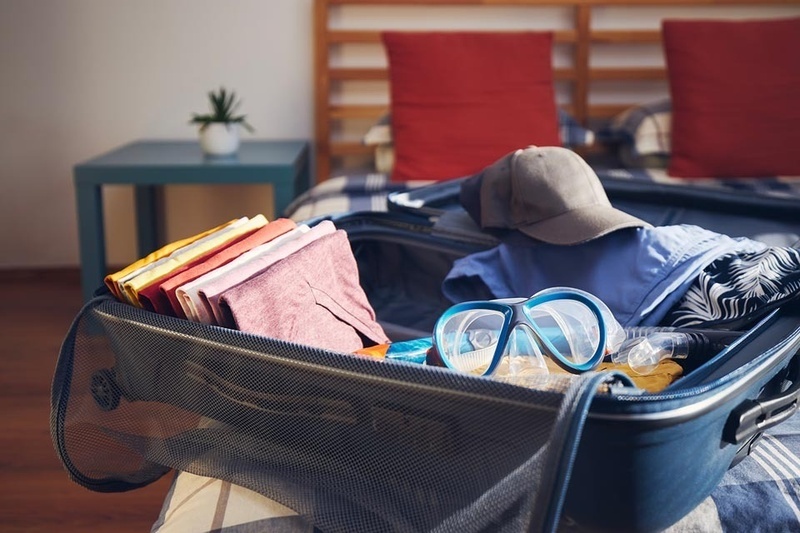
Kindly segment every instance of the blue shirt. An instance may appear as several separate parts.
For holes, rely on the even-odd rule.
[[[443,293],[453,302],[492,298],[527,297],[543,289],[558,286],[573,287],[590,292],[605,302],[623,327],[657,325],[672,306],[677,303],[700,272],[713,261],[726,253],[759,251],[767,247],[763,243],[745,238],[733,238],[690,225],[676,225],[647,228],[632,228],[620,230],[594,240],[574,246],[553,245],[527,238],[515,238],[489,250],[467,256],[456,261],[443,283]]]

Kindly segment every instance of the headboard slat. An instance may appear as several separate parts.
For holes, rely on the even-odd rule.
[[[329,43],[344,44],[372,44],[380,44],[382,30],[330,30],[328,37]],[[554,42],[560,44],[568,44],[576,42],[577,38],[577,33],[572,30],[556,30],[552,31]]]
[[[617,44],[651,43],[656,44],[661,43],[661,34],[660,30],[592,30],[589,35],[589,39],[594,43]]]
[[[369,155],[372,151],[372,147],[355,142],[333,142],[331,145],[331,154],[339,156],[356,155]]]
[[[329,108],[329,116],[334,119],[376,119],[388,111],[388,105],[331,105]]]
[[[626,81],[641,80],[667,80],[667,72],[665,68],[657,67],[619,67],[617,68],[599,68],[589,69],[588,73],[588,77],[591,81],[620,80]]]
[[[331,68],[329,72],[329,76],[331,80],[344,81],[385,81],[389,78],[387,68],[380,67],[376,68],[340,68]],[[579,75],[575,69],[567,68],[556,68],[553,73],[555,80],[577,80]]]
[[[704,6],[717,5],[721,6],[736,5],[798,5],[798,0],[571,0],[566,2],[557,0],[324,0],[327,5],[396,5],[419,6],[425,5],[454,6],[560,6],[568,5],[573,6],[585,5],[590,6],[653,6],[657,7],[668,6]]]

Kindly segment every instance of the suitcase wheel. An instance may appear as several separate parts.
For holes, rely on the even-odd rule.
[[[110,411],[116,409],[119,404],[121,396],[121,391],[116,381],[114,371],[110,369],[101,369],[93,374],[91,379],[90,388],[93,397],[98,406],[104,411]]]

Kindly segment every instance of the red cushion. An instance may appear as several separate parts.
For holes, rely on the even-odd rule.
[[[531,145],[560,145],[552,66],[552,35],[548,33],[524,32],[385,32],[383,36],[389,64],[392,125],[396,160],[391,180],[425,179],[444,180],[476,173],[511,151]]]
[[[776,20],[716,21],[669,20],[663,22],[663,34],[672,103],[672,151],[668,174],[683,177],[751,177],[800,174],[800,18]]]

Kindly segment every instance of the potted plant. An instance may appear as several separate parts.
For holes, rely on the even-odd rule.
[[[207,114],[193,114],[190,124],[200,124],[199,132],[201,148],[205,154],[213,156],[224,156],[236,153],[239,146],[239,133],[240,125],[252,133],[254,129],[245,120],[246,116],[235,114],[240,105],[234,91],[227,91],[223,86],[217,91],[209,91],[209,96],[211,112]]]

